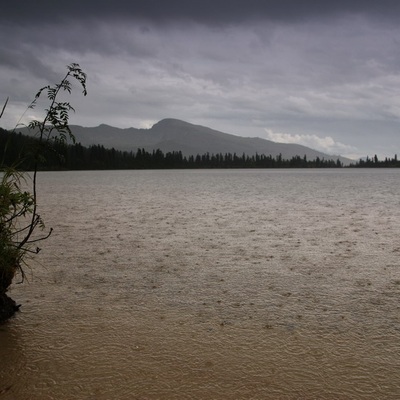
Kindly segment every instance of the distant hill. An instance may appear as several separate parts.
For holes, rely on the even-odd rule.
[[[192,124],[176,119],[164,119],[147,129],[132,128],[122,129],[102,124],[97,127],[85,127],[74,125],[70,127],[78,142],[85,146],[100,144],[107,148],[114,148],[118,150],[135,151],[139,148],[148,151],[159,149],[164,152],[181,151],[185,156],[209,153],[213,154],[222,153],[235,153],[239,155],[245,154],[250,156],[259,153],[275,157],[282,153],[282,159],[290,159],[295,156],[306,157],[310,160],[320,158],[337,160],[339,158],[346,166],[351,160],[342,157],[325,154],[301,145],[280,143],[256,137],[242,137],[222,132],[206,127]]]

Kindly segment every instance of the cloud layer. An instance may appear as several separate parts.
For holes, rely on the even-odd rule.
[[[329,3],[313,1],[231,1],[228,9],[223,1],[177,1],[163,2],[149,0],[145,2],[128,1],[81,3],[72,1],[64,12],[46,0],[27,4],[22,11],[9,3],[0,15],[0,33],[8,39],[0,42],[0,84],[2,97],[10,96],[10,104],[1,124],[11,128],[40,86],[57,81],[64,74],[66,64],[77,61],[88,74],[89,97],[82,99],[77,92],[70,98],[78,112],[70,122],[92,127],[104,123],[121,127],[146,127],[165,117],[178,118],[224,131],[245,136],[258,136],[276,140],[293,141],[331,153],[357,157],[374,154],[392,156],[400,146],[398,131],[400,119],[400,101],[398,97],[400,86],[399,63],[400,28],[394,23],[400,14],[400,3],[392,1],[375,2],[369,1],[340,1]]]
[[[270,140],[275,142],[282,143],[300,144],[320,151],[329,154],[350,154],[356,150],[356,148],[344,144],[336,141],[330,136],[322,137],[316,135],[304,134],[292,134],[275,132],[270,129],[265,129],[266,133],[266,138]]]

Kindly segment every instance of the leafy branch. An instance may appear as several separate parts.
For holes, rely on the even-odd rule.
[[[10,283],[16,271],[20,271],[23,282],[25,275],[21,265],[26,253],[32,253],[36,254],[40,251],[39,247],[32,248],[33,244],[46,239],[52,234],[52,228],[45,235],[33,238],[33,234],[37,228],[44,229],[44,222],[38,213],[37,194],[37,176],[39,165],[44,159],[44,149],[54,143],[65,143],[69,140],[75,143],[75,138],[69,127],[69,113],[76,110],[67,102],[57,101],[61,92],[67,92],[71,95],[72,89],[71,79],[77,81],[82,88],[83,95],[87,96],[86,75],[77,64],[73,63],[67,66],[67,73],[59,83],[52,86],[46,85],[39,90],[27,109],[35,108],[40,97],[45,93],[50,104],[45,110],[45,117],[41,120],[33,120],[28,124],[28,128],[34,131],[37,136],[37,145],[33,153],[34,161],[31,193],[22,189],[26,182],[24,173],[14,168],[3,168],[4,172],[0,182],[0,289],[6,289]],[[0,119],[3,114],[8,103],[8,97],[0,114]],[[20,160],[15,160],[17,165]],[[14,130],[21,124],[17,124]]]

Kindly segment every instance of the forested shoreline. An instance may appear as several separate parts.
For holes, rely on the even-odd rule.
[[[342,168],[343,164],[339,159],[335,160],[322,159],[318,157],[313,160],[309,160],[305,157],[295,156],[288,160],[283,159],[281,155],[274,157],[270,155],[258,154],[254,155],[223,153],[212,154],[208,153],[194,156],[184,156],[181,151],[176,151],[164,153],[160,150],[147,151],[143,149],[128,152],[113,149],[108,149],[101,145],[93,145],[86,148],[79,143],[65,145],[54,140],[44,151],[46,161],[41,169],[46,170],[101,170],[124,169],[192,169],[215,168]],[[5,130],[0,128],[0,151],[3,166],[13,166],[16,160],[20,160],[18,168],[25,170],[30,170],[33,164],[31,153],[38,144],[36,138]],[[392,159],[379,160],[376,156],[370,159],[360,160],[348,167],[368,168],[381,167],[400,167],[400,163],[396,156]]]

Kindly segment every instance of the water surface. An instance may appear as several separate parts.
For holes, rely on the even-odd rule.
[[[27,272],[29,283],[13,286],[9,294],[23,306],[18,316],[0,327],[0,399],[338,399],[397,399],[400,395],[400,275],[398,262],[400,253],[400,170],[201,170],[183,171],[52,172],[39,174],[41,213],[48,225],[55,229],[50,239],[42,243],[43,250]]]

